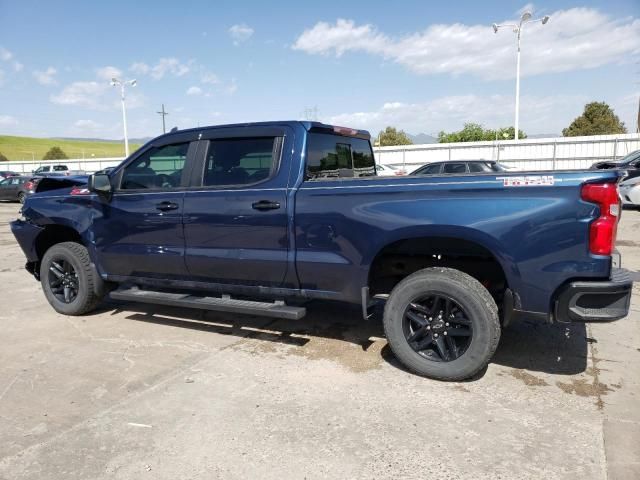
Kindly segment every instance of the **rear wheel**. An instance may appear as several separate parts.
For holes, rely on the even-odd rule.
[[[411,370],[427,377],[444,380],[461,380],[472,376],[486,366],[496,350],[500,336],[500,327],[496,303],[487,290],[474,278],[460,271],[446,268],[428,268],[417,272],[402,280],[391,292],[384,311],[384,328],[390,347],[398,359]]]
[[[81,315],[94,309],[101,300],[101,296],[96,294],[95,284],[101,280],[94,277],[96,273],[92,267],[87,249],[83,245],[73,242],[64,242],[52,246],[45,254],[40,265],[40,279],[44,293],[48,301],[57,312],[69,315]]]
[[[25,193],[24,192],[20,192],[17,197],[18,201],[22,204],[24,204],[26,197]]]

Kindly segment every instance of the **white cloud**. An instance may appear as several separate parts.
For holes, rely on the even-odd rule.
[[[433,24],[424,30],[401,37],[393,37],[380,32],[372,25],[356,25],[353,20],[338,19],[335,24],[320,22],[303,32],[291,48],[311,54],[332,55],[339,57],[348,52],[365,52],[399,64],[418,74],[474,74],[488,79],[514,76],[515,37],[507,28],[494,35],[489,25]],[[613,19],[597,10],[589,8],[574,8],[553,13],[548,24],[533,23],[528,26],[522,41],[527,60],[523,62],[523,75],[529,75],[598,67],[606,64],[630,62],[632,56],[640,53],[640,19],[631,18]]]
[[[187,95],[195,96],[200,95],[202,94],[202,90],[200,87],[194,86],[192,86],[188,88],[186,92]]]
[[[13,63],[13,67],[16,72],[19,72],[23,70],[24,66],[23,64],[17,61],[14,61]]]
[[[338,114],[325,119],[328,123],[369,130],[375,135],[381,129],[389,125],[403,129],[411,133],[435,133],[442,130],[448,131],[461,129],[464,123],[473,122],[493,128],[508,126],[513,124],[513,95],[459,95],[436,98],[430,101],[417,103],[387,102],[376,110]],[[541,97],[535,96],[522,96],[521,101],[521,129],[528,133],[559,133],[578,115],[589,98],[581,95],[570,96],[550,95]]]
[[[129,68],[129,70],[135,74],[140,75],[145,75],[149,72],[150,68],[146,63],[140,62],[134,62]]]
[[[238,90],[238,87],[235,79],[232,79],[231,83],[227,86],[225,90],[227,94],[232,95]]]
[[[0,47],[0,60],[5,61],[10,61],[13,57],[13,53],[3,47]]]
[[[93,109],[105,109],[109,107],[110,102],[104,98],[106,92],[110,87],[107,82],[85,81],[80,81],[72,83],[64,88],[59,94],[50,96],[50,100],[54,103],[62,105],[75,106],[83,107]]]
[[[96,69],[96,76],[100,79],[107,81],[109,81],[113,78],[117,78],[121,79],[123,72],[119,69],[113,66],[107,66]]]
[[[185,64],[181,63],[177,58],[161,58],[158,63],[151,68],[151,74],[152,78],[156,79],[160,79],[164,77],[164,75],[168,73],[179,77],[184,75],[189,72],[190,68]]]
[[[8,127],[17,125],[19,123],[17,119],[15,117],[8,115],[0,115],[0,127]]]
[[[183,63],[178,59],[174,57],[167,57],[165,58],[160,58],[156,64],[152,65],[142,62],[135,62],[129,66],[129,70],[136,75],[145,75],[150,74],[153,79],[158,80],[169,74],[178,77],[180,77],[186,74],[191,70],[190,66],[192,62]]]
[[[58,82],[55,79],[57,72],[56,68],[50,66],[46,70],[42,71],[37,70],[33,71],[33,75],[37,82],[43,85],[54,85]]]
[[[204,84],[210,84],[214,85],[220,83],[220,79],[217,75],[213,73],[208,72],[203,74],[201,78],[201,82]]]
[[[233,44],[237,46],[241,43],[247,41],[254,33],[254,29],[247,25],[243,23],[241,24],[236,24],[232,26],[228,29],[229,34],[233,40]]]

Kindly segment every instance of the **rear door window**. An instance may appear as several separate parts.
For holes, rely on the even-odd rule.
[[[270,177],[277,168],[277,160],[279,156],[282,137],[266,137],[264,138],[235,138],[211,140],[207,151],[203,182],[203,186],[215,186],[248,185],[260,182]]]
[[[370,143],[367,139],[320,133],[309,133],[307,141],[307,153],[306,180],[312,180],[342,178],[350,178],[375,175],[374,158]]]

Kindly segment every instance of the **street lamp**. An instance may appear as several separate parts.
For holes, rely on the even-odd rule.
[[[111,86],[119,86],[121,93],[122,110],[123,120],[124,135],[125,149],[125,157],[129,157],[129,150],[127,130],[126,114],[125,101],[125,86],[128,85],[134,88],[137,84],[137,80],[133,79],[133,80],[122,81],[116,78],[112,78],[111,82]]]
[[[533,22],[540,22],[544,25],[548,22],[550,18],[548,15],[541,18],[532,20],[532,14],[529,10],[522,13],[519,24],[492,24],[493,31],[497,34],[500,28],[508,27],[513,29],[513,31],[517,36],[516,89],[515,112],[515,139],[518,140],[519,136],[519,108],[520,86],[520,69],[521,37],[522,30],[525,24]]]

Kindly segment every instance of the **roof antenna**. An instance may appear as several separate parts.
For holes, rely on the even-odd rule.
[[[178,127],[176,126],[174,126],[170,131],[170,133],[173,133],[178,131]]]

